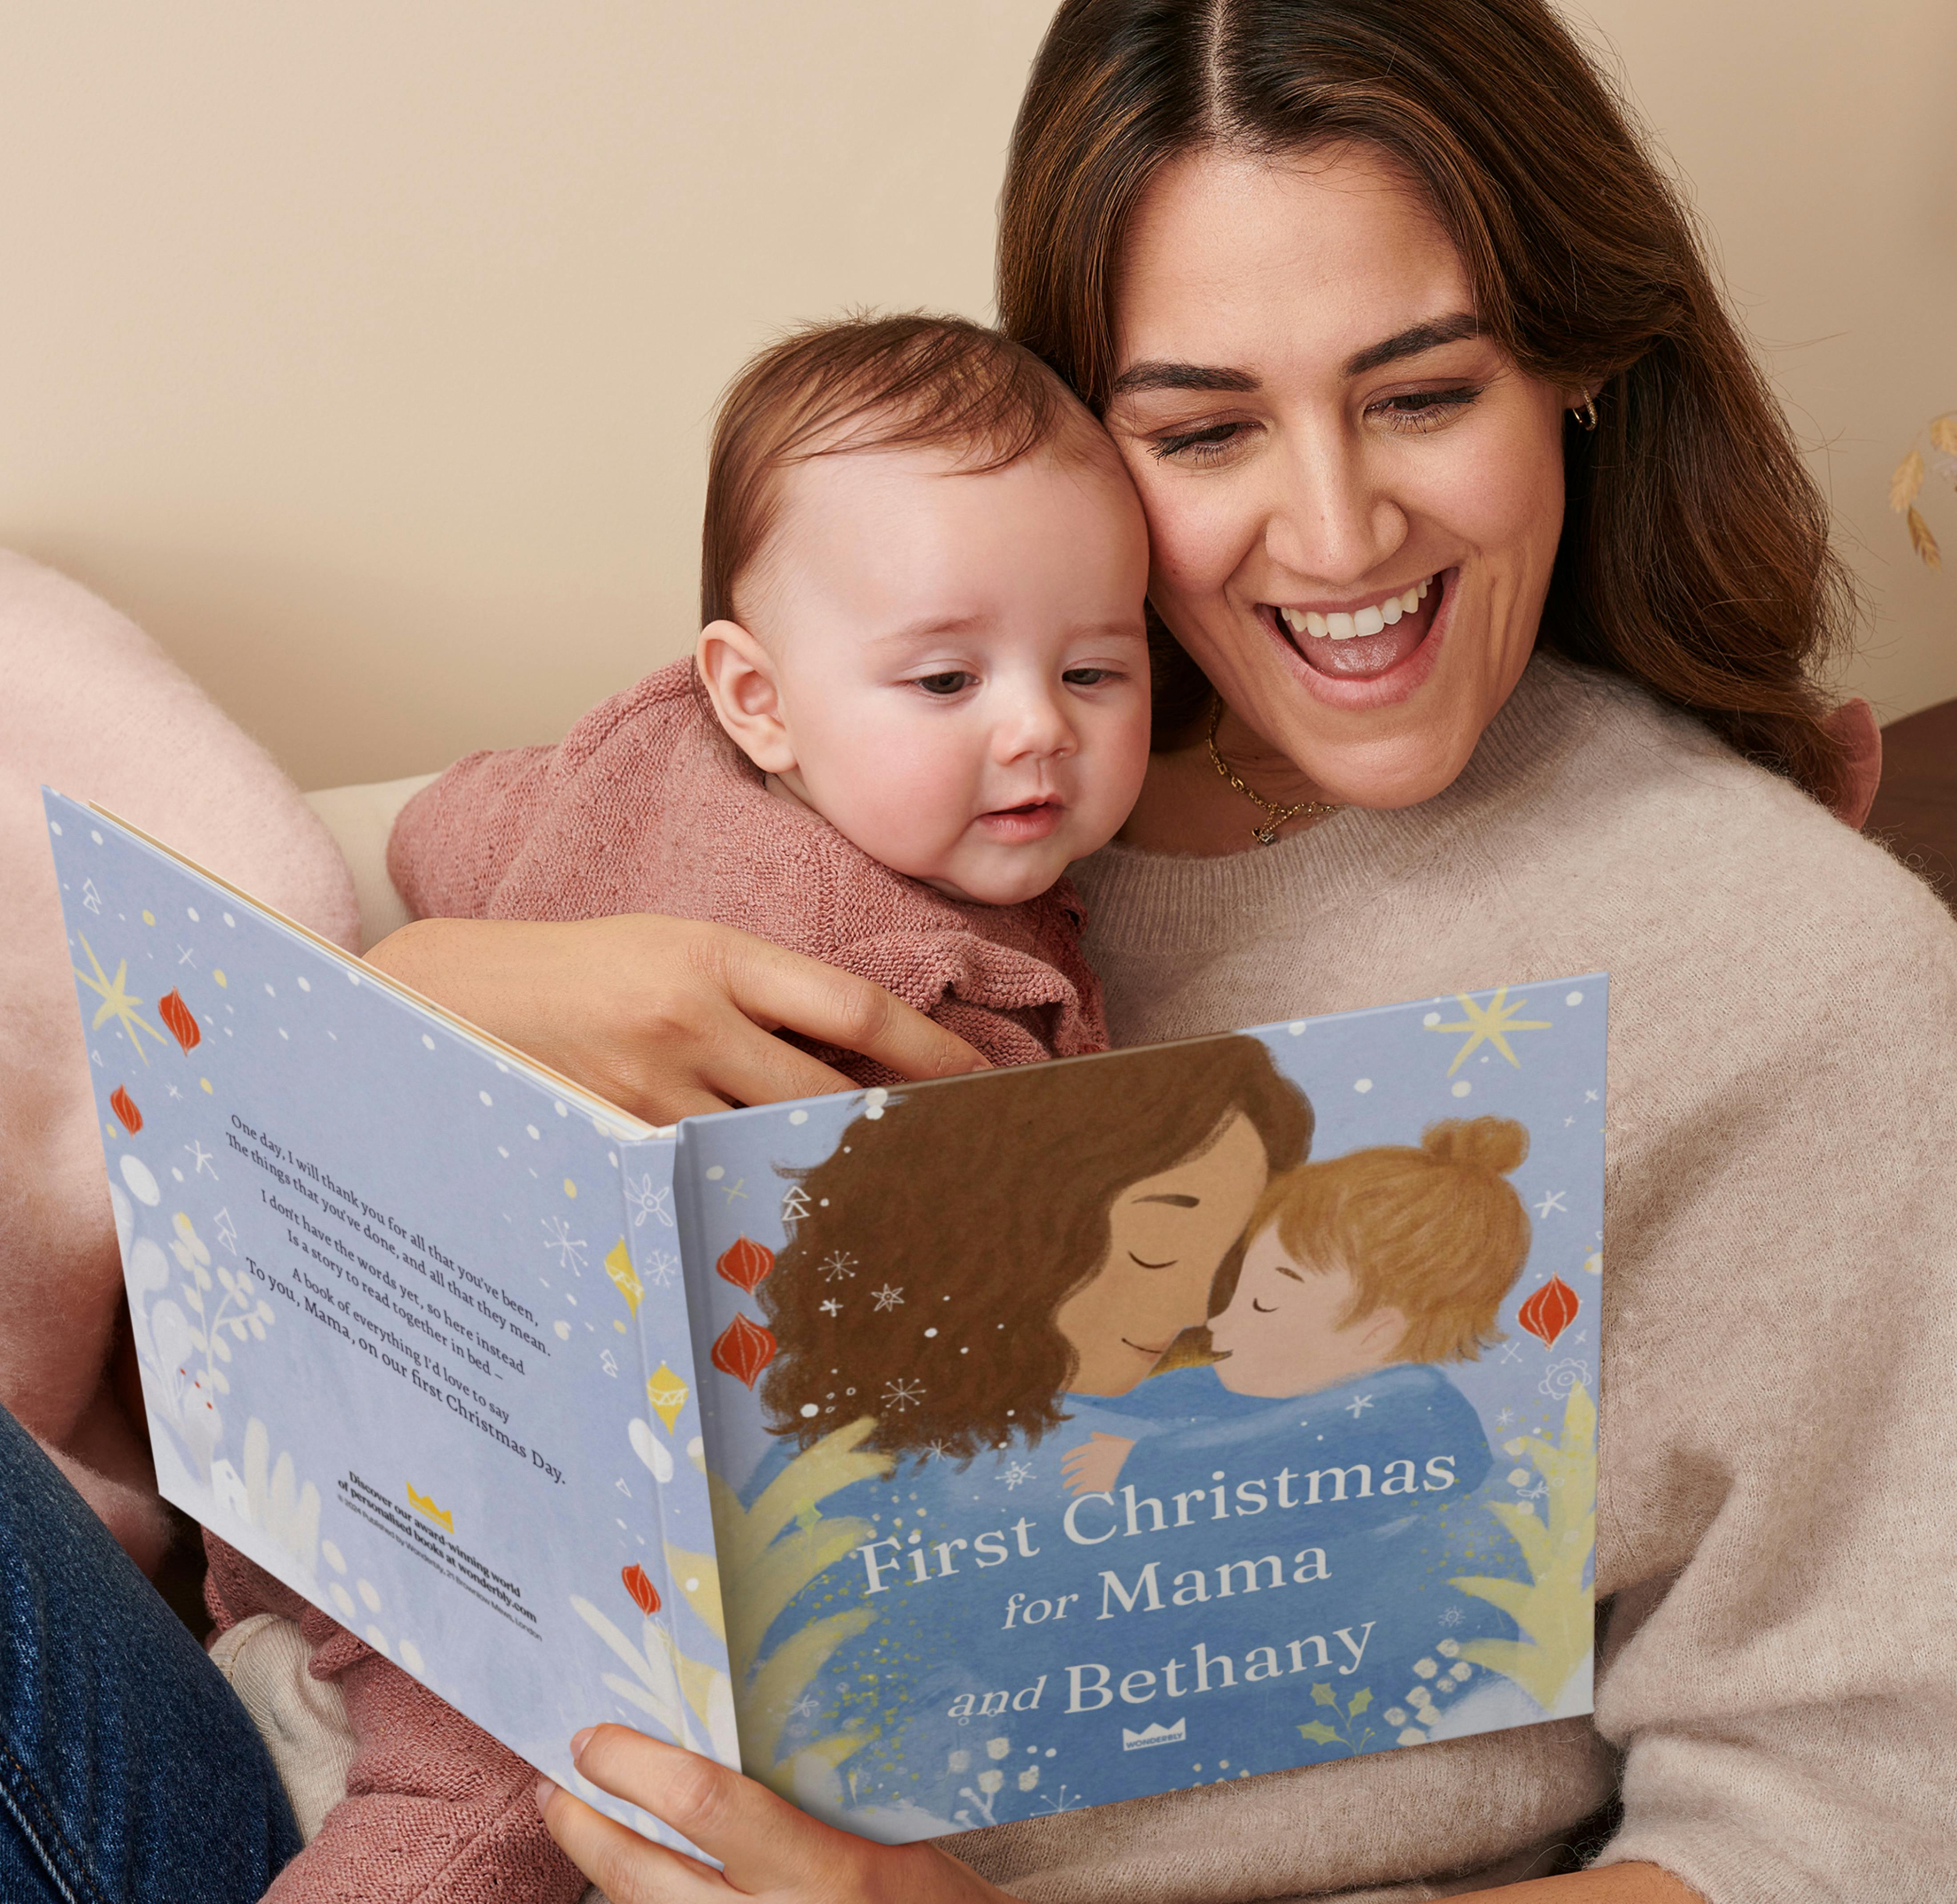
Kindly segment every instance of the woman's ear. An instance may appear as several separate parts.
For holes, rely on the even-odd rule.
[[[761,771],[778,774],[792,771],[798,763],[786,723],[775,663],[751,632],[731,620],[714,621],[702,631],[696,646],[695,663],[722,727]]]

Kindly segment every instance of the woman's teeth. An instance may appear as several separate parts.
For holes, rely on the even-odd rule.
[[[1430,576],[1402,593],[1350,612],[1320,613],[1280,608],[1276,611],[1293,635],[1306,635],[1338,641],[1378,634],[1415,610],[1428,593],[1433,580]]]

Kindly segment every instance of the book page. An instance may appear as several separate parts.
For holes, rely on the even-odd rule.
[[[46,802],[160,1487],[169,1498],[555,1779],[580,1791],[567,1743],[581,1727],[615,1719],[734,1757],[719,1609],[675,1583],[671,1551],[711,1553],[694,1374],[678,1276],[653,1248],[670,1197],[673,1140],[569,1086],[105,816],[51,795]],[[656,1836],[652,1821],[589,1790],[603,1808]]]

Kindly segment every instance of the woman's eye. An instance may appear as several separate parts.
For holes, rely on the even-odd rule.
[[[1249,426],[1233,421],[1157,438],[1151,452],[1159,460],[1176,459],[1188,464],[1216,461],[1228,453]]]
[[[975,678],[965,671],[954,670],[940,672],[916,678],[915,684],[928,694],[941,697],[950,696],[960,691]]]
[[[1434,428],[1474,403],[1481,393],[1478,389],[1464,387],[1446,390],[1398,394],[1373,406],[1376,413],[1383,416],[1392,428],[1403,430],[1422,431]]]
[[[1251,1306],[1255,1312],[1263,1314],[1276,1313],[1276,1305],[1264,1305],[1253,1296]]]

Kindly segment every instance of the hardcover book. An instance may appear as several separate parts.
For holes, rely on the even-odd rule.
[[[1394,1005],[1087,1058],[648,1125],[586,1093],[98,811],[46,799],[162,1491],[554,1779],[655,1839],[672,1833],[577,1777],[570,1737],[610,1719],[716,1757],[844,1828],[895,1842],[1589,1710],[1607,989],[1600,973]]]

